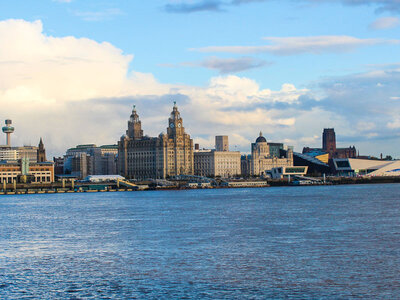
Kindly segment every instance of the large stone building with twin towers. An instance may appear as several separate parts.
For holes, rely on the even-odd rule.
[[[183,174],[188,175],[192,175],[194,171],[194,158],[193,141],[185,131],[180,113],[175,102],[168,121],[167,133],[162,133],[157,137],[149,137],[144,135],[139,117],[136,110],[135,105],[130,117],[127,130],[118,143],[118,165],[119,173],[126,178],[143,180],[148,178],[159,179],[164,179],[169,177]]]

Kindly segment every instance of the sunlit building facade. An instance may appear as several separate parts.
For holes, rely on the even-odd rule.
[[[157,137],[152,137],[144,136],[140,120],[135,107],[134,107],[128,123],[128,129],[118,143],[118,166],[119,172],[122,176],[133,179],[164,179],[172,176],[181,175],[193,175],[193,141],[185,131],[178,107],[174,104],[171,114],[168,120],[167,134],[162,133]]]

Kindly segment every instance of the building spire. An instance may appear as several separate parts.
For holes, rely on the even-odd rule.
[[[260,131],[259,135],[261,138],[262,135],[262,131]]]
[[[43,137],[40,137],[40,141],[38,146],[37,155],[37,162],[46,162],[46,153],[44,145],[42,138]]]

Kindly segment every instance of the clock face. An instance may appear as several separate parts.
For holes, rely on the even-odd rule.
[[[180,128],[181,127],[181,123],[178,123],[178,127]]]
[[[170,123],[170,128],[174,128],[174,123]]]

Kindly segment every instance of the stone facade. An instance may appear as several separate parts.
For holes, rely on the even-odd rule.
[[[195,175],[210,177],[214,177],[219,176],[223,178],[227,178],[236,176],[241,174],[241,156],[240,152],[236,151],[228,151],[206,150],[195,150],[194,155],[194,165]]]
[[[254,176],[258,176],[263,175],[266,170],[270,170],[273,168],[291,166],[293,166],[293,149],[288,149],[287,153],[287,157],[283,157],[271,156],[269,146],[265,138],[263,137],[261,131],[259,136],[256,140],[256,142],[251,144],[250,174],[250,175]]]
[[[128,178],[135,179],[145,179],[149,178],[158,179],[164,179],[171,176],[182,175],[193,175],[193,141],[185,131],[183,125],[183,121],[175,103],[168,122],[167,134],[162,133],[157,137],[151,137],[143,136],[143,131],[141,127],[141,122],[135,108],[135,106],[128,122],[128,129],[125,135],[123,135],[118,143],[118,169],[120,174]]]

